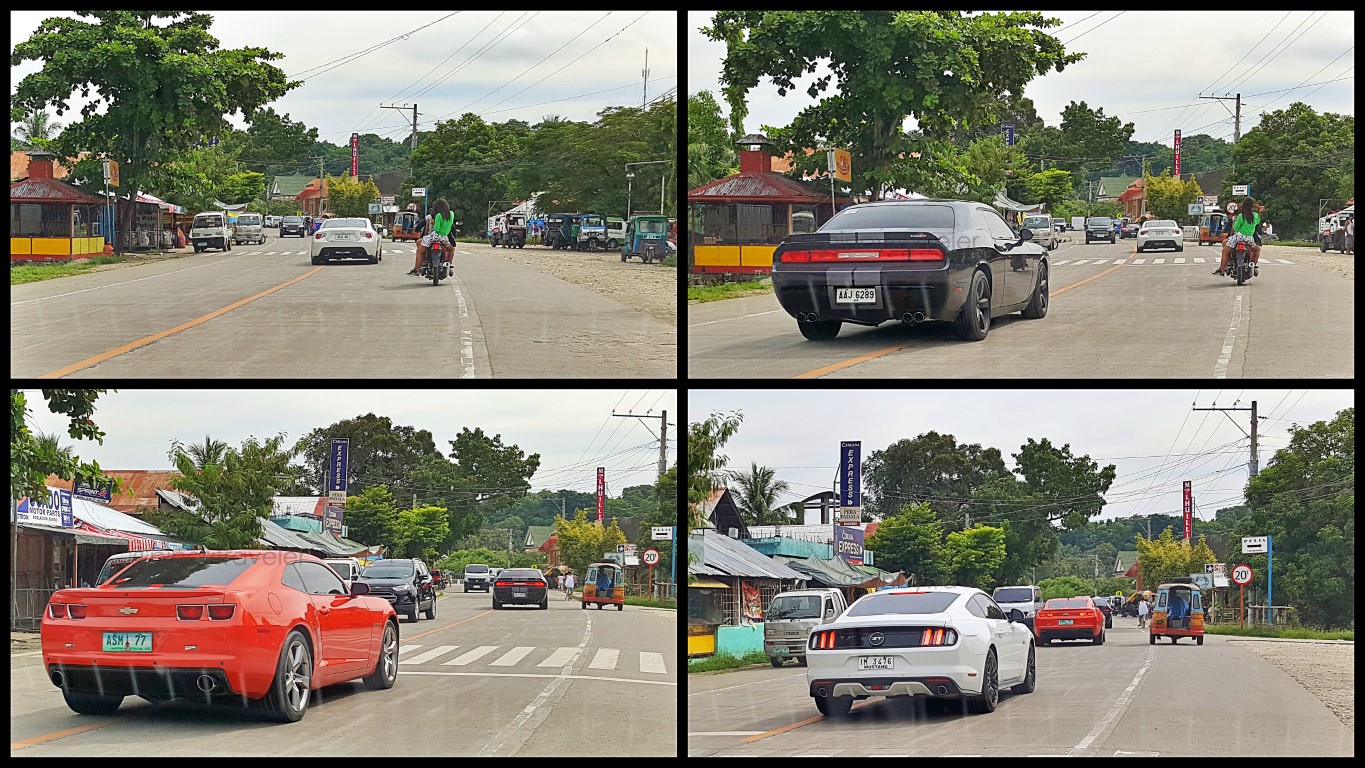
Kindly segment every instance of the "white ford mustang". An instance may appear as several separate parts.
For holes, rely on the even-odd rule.
[[[1013,693],[1033,693],[1036,677],[1033,634],[1017,610],[1005,614],[989,595],[976,588],[952,586],[896,588],[863,595],[838,618],[815,627],[810,633],[806,657],[808,690],[821,714],[832,717],[847,715],[854,701],[873,696],[920,696],[965,700],[970,710],[979,714],[995,711],[1001,686],[1012,686]]]

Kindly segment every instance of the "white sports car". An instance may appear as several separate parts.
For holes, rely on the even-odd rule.
[[[342,258],[365,258],[372,264],[379,263],[382,258],[382,246],[381,237],[369,220],[364,218],[336,218],[325,220],[317,231],[311,235],[310,244],[311,264],[318,265],[328,260]]]
[[[1158,248],[1172,248],[1177,252],[1183,252],[1183,235],[1181,229],[1174,220],[1150,220],[1143,223],[1138,231],[1136,248],[1137,252]]]
[[[832,718],[848,714],[854,701],[873,696],[919,696],[965,700],[972,713],[994,712],[1002,686],[1010,686],[1013,693],[1031,693],[1035,689],[1036,675],[1033,634],[1017,609],[1007,615],[989,595],[976,588],[952,586],[887,589],[862,596],[836,620],[816,626],[810,633],[806,656],[808,689],[821,713]]]

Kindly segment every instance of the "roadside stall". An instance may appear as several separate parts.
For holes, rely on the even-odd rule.
[[[104,230],[101,215],[105,200],[52,177],[55,155],[47,151],[36,150],[28,153],[30,160],[27,178],[11,185],[11,262],[50,260],[59,261],[86,258],[103,254],[105,246]]]

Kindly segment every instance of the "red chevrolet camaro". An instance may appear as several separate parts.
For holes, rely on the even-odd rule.
[[[1034,617],[1034,631],[1042,646],[1047,646],[1052,640],[1089,639],[1095,645],[1104,644],[1104,615],[1089,597],[1078,597],[1049,599]]]
[[[370,689],[390,689],[396,680],[399,633],[395,611],[386,599],[369,595],[366,583],[347,585],[319,558],[295,552],[234,550],[172,553],[134,561],[99,587],[58,590],[50,600],[41,625],[43,663],[51,681],[60,688],[70,709],[82,714],[109,714],[118,709],[126,695],[137,695],[154,702],[176,700],[251,702],[276,721],[295,722],[304,716],[313,689],[361,678]]]

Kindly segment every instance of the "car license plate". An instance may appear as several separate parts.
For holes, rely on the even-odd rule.
[[[339,240],[351,240],[355,238],[351,235],[347,234],[333,234],[330,239]]]
[[[788,647],[784,646],[773,646],[773,653],[783,655],[790,653]]]
[[[876,303],[876,288],[836,288],[836,303],[852,303],[856,304],[865,303]]]
[[[522,598],[526,597],[527,593],[524,589],[519,591],[514,590],[513,595],[518,598]]]
[[[874,657],[860,657],[858,666],[859,670],[893,670],[893,657],[889,656],[876,656]]]
[[[152,634],[148,632],[104,632],[103,637],[103,652],[152,652]]]
[[[1071,625],[1074,623],[1073,620],[1059,620],[1059,625]]]

